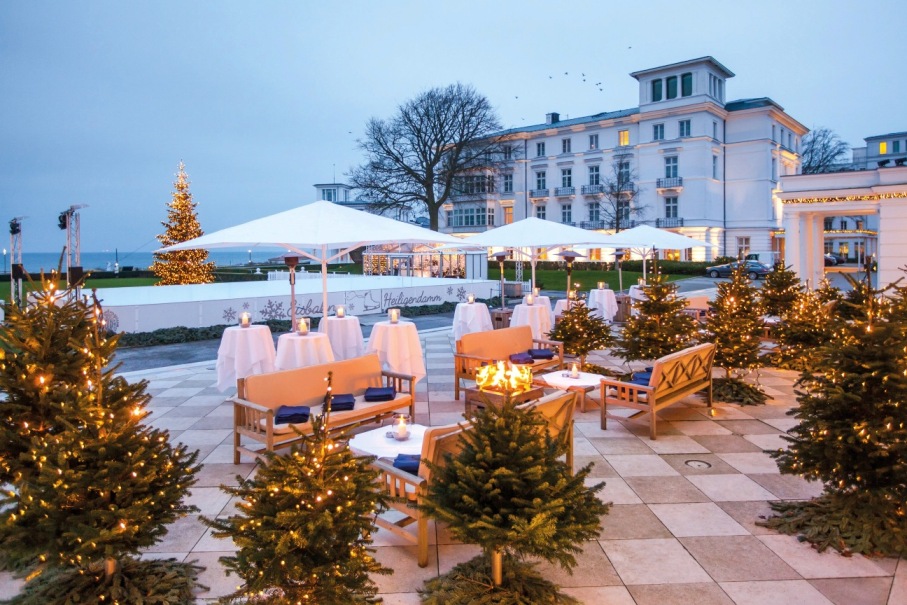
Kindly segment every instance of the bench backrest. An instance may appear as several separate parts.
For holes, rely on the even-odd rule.
[[[326,393],[328,371],[332,372],[332,389],[335,394],[351,393],[360,395],[368,386],[382,387],[382,373],[381,364],[377,354],[371,354],[347,360],[250,376],[238,381],[238,397],[273,409],[283,405],[307,405],[321,403]]]
[[[425,431],[418,475],[427,482],[431,480],[431,471],[425,461],[429,461],[437,467],[444,466],[446,462],[445,454],[458,455],[462,448],[461,438],[463,431],[468,429],[469,423],[431,427]]]
[[[656,396],[664,397],[696,385],[706,384],[711,378],[712,367],[716,346],[712,343],[703,343],[665,356],[655,361],[649,385],[654,385]]]
[[[703,309],[708,310],[710,307],[710,300],[708,296],[693,296],[686,299],[686,307],[690,309]]]
[[[543,416],[548,424],[548,433],[551,437],[556,439],[566,432],[570,436],[569,431],[573,416],[576,400],[576,393],[559,391],[545,396],[537,400],[522,404],[517,408],[535,410]]]
[[[511,354],[527,351],[532,347],[533,343],[531,328],[527,326],[515,326],[501,329],[464,334],[457,342],[457,353],[495,360],[507,360]]]

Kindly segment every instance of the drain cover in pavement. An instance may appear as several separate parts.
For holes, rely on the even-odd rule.
[[[699,469],[706,469],[711,468],[711,464],[705,461],[692,459],[694,460],[689,460],[685,461],[686,465],[692,468]]]

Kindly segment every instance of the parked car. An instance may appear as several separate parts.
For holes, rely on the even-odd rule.
[[[754,260],[744,261],[748,278],[754,280],[767,275],[773,271],[772,267]],[[727,277],[740,265],[740,260],[735,262],[709,267],[706,268],[706,274],[712,278]]]
[[[837,258],[833,254],[827,253],[824,256],[824,266],[837,266],[838,262]]]
[[[824,256],[834,258],[836,264],[842,264],[847,263],[848,259],[846,255],[839,253],[832,252],[827,254]]]

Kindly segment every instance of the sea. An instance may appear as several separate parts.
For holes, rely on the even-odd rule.
[[[114,270],[117,262],[120,270],[130,267],[136,270],[146,270],[153,262],[153,252],[148,251],[128,252],[116,250],[99,252],[81,252],[81,265],[86,270]],[[271,258],[279,255],[280,251],[253,251],[233,250],[231,251],[209,251],[208,259],[220,267],[246,265],[250,263],[265,263]],[[43,270],[48,271],[61,265],[61,252],[22,252],[22,258],[26,271],[34,275]],[[9,272],[12,259],[6,250],[3,259],[3,265],[0,269],[5,273]],[[65,257],[62,263],[65,269]]]

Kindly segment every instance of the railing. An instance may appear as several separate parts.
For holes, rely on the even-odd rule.
[[[561,221],[561,224],[568,226],[574,227],[576,226],[576,222]]]
[[[581,193],[585,195],[591,195],[604,193],[604,185],[599,184],[597,185],[583,185],[581,188]]]
[[[683,185],[683,181],[682,177],[673,177],[669,178],[663,178],[657,179],[656,186],[658,189],[673,188],[681,188]]]
[[[575,187],[559,187],[555,189],[555,196],[570,196],[575,194]]]
[[[549,189],[537,189],[530,191],[530,197],[535,198],[543,198],[549,196]]]
[[[580,222],[580,226],[582,229],[597,230],[607,229],[610,226],[608,222],[603,220],[596,220],[592,221],[584,221]]]
[[[458,233],[462,233],[483,232],[489,229],[488,225],[474,225],[470,226],[458,226],[448,227],[449,231],[447,232]]]
[[[684,218],[657,218],[655,226],[659,228],[665,228],[684,227]]]

